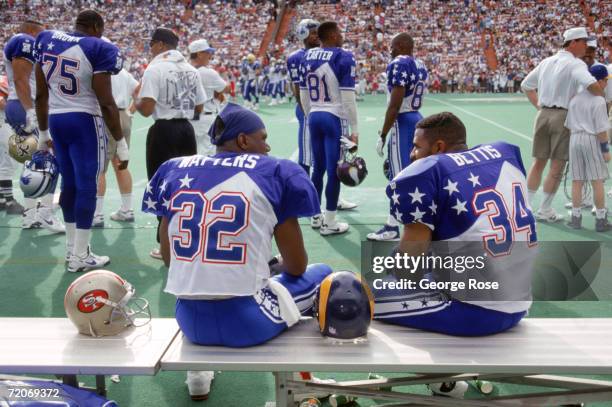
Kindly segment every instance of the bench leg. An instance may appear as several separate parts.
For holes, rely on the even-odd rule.
[[[101,396],[106,396],[105,376],[103,375],[96,375],[96,393]]]
[[[76,375],[62,375],[62,383],[66,385],[69,385],[76,388],[79,388],[79,383]]]
[[[288,378],[291,373],[283,372],[274,372],[275,382],[275,389],[276,407],[293,407],[294,403],[293,398],[290,393],[287,386],[287,382]]]

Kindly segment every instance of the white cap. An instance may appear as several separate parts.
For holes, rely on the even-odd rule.
[[[587,47],[593,48],[597,48],[597,40],[595,39],[591,39],[587,41]]]
[[[563,33],[563,38],[564,42],[567,42],[572,40],[583,39],[588,39],[589,37],[586,28],[582,27],[577,27],[575,28],[571,28],[567,30]]]
[[[215,48],[211,47],[208,42],[204,39],[200,39],[200,40],[193,41],[193,42],[189,44],[188,49],[190,53],[205,52],[215,53]]]

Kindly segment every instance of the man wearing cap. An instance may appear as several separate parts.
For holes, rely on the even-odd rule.
[[[194,129],[189,120],[197,120],[201,115],[206,97],[196,69],[187,62],[181,53],[176,50],[179,40],[174,32],[166,28],[157,28],[154,32],[150,43],[151,51],[154,57],[145,71],[142,79],[138,102],[136,108],[145,117],[153,116],[155,123],[149,128],[146,144],[146,162],[148,179],[152,178],[159,166],[171,158],[196,154],[197,148]],[[153,258],[161,259],[160,250],[156,248],[150,254]],[[159,232],[157,237],[159,243]]]
[[[197,69],[201,83],[206,94],[206,98],[203,111],[198,120],[191,121],[196,137],[198,154],[205,155],[210,155],[214,154],[215,150],[208,136],[208,131],[214,120],[221,104],[225,101],[223,93],[228,89],[228,86],[217,71],[207,66],[215,51],[208,43],[205,39],[200,39],[191,43],[188,48],[190,53],[191,64]]]
[[[160,230],[162,258],[169,269],[165,291],[176,296],[176,319],[184,335],[193,343],[211,346],[244,347],[262,344],[279,335],[311,311],[316,290],[323,279],[332,272],[326,264],[309,265],[298,218],[313,216],[321,211],[316,191],[308,176],[295,162],[268,156],[270,149],[264,124],[257,114],[234,103],[229,103],[220,112],[209,132],[213,144],[217,147],[216,154],[209,156],[198,155],[173,159],[162,164],[147,186],[142,209],[162,218]],[[213,372],[188,372],[187,381],[191,398],[202,399],[207,397]],[[272,237],[275,241],[283,260],[275,268],[280,272],[272,278],[268,261],[272,256]]]
[[[592,185],[594,201],[596,212],[596,232],[602,232],[610,231],[611,227],[607,219],[607,211],[605,205],[604,182],[609,176],[607,164],[610,160],[609,141],[607,131],[610,126],[608,122],[606,103],[603,97],[592,95],[588,90],[583,90],[571,100],[565,126],[571,131],[569,156],[570,170],[572,181],[572,200],[573,204],[569,226],[575,229],[580,229],[582,225],[581,205],[584,182],[590,181]],[[599,64],[591,65],[589,71],[601,87],[605,89],[608,79],[608,72],[606,66]]]
[[[522,82],[521,87],[532,104],[539,110],[535,122],[533,148],[532,153],[534,160],[528,176],[528,192],[530,204],[540,185],[544,169],[550,159],[551,164],[543,186],[544,200],[535,215],[538,220],[548,222],[555,222],[563,218],[551,206],[562,176],[565,165],[569,158],[569,132],[564,126],[570,101],[578,92],[580,88],[585,88],[594,95],[603,96],[603,91],[601,87],[589,72],[587,66],[580,58],[584,56],[586,50],[588,35],[585,27],[567,29],[563,35],[564,41],[563,48],[554,55],[545,59],[532,70]]]

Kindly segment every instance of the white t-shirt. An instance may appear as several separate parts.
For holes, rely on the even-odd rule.
[[[150,98],[156,101],[155,108],[152,116],[154,120],[183,118],[193,119],[195,106],[203,105],[206,99],[206,95],[199,78],[197,70],[185,60],[182,54],[175,50],[169,50],[158,55],[154,58],[144,72],[139,98]]]
[[[111,76],[112,92],[114,98],[117,106],[120,109],[127,109],[130,105],[134,91],[138,85],[138,81],[124,68],[116,75]]]
[[[581,88],[586,88],[596,81],[594,77],[589,73],[586,63],[569,52],[564,50],[560,50],[554,55],[545,59],[532,70],[522,82],[521,87],[524,91],[537,89],[538,93],[538,102],[541,107],[561,107],[567,109],[573,96],[576,95]]]
[[[227,84],[216,70],[204,66],[197,68],[198,74],[199,72],[201,82],[207,96],[207,99],[204,104],[204,112],[214,112],[218,111],[218,103],[214,97],[214,92],[220,93],[226,88]]]
[[[589,91],[585,89],[577,95],[571,100],[565,125],[572,133],[579,132],[585,132],[594,135],[607,131],[610,125],[608,119],[606,102],[603,97],[592,95]]]

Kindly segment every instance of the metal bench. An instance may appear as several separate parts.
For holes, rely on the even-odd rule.
[[[337,344],[320,336],[313,320],[304,320],[298,325],[266,344],[250,348],[236,349],[193,345],[179,333],[161,360],[161,369],[177,371],[190,370],[269,371],[275,374],[276,406],[293,406],[292,392],[303,392],[307,388],[357,396],[407,403],[402,405],[474,406],[549,405],[612,400],[612,382],[551,375],[612,375],[612,319],[525,319],[516,328],[504,333],[487,337],[459,338],[373,322],[366,342]],[[545,392],[489,397],[485,399],[458,400],[399,392],[380,388],[473,379],[520,384],[552,388]],[[291,371],[342,372],[391,372],[412,373],[416,375],[401,378],[340,382],[334,385],[317,384],[292,380]]]
[[[160,360],[180,330],[174,318],[153,319],[150,324],[140,328],[129,329],[119,335],[111,337],[95,338],[79,334],[67,318],[0,318],[0,374],[45,374],[61,376],[64,383],[78,387],[77,375],[96,375],[96,385],[98,393],[105,394],[105,375],[155,375],[160,367]]]

